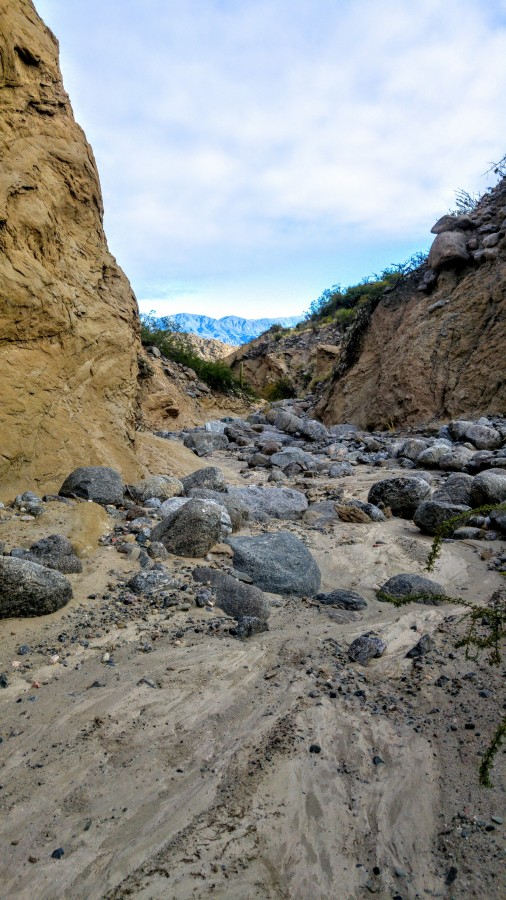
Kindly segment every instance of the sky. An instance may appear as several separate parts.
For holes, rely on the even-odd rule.
[[[295,0],[70,0],[34,0],[36,9],[59,39],[63,78],[77,118],[93,148],[100,174],[105,206],[105,228],[110,248],[130,280],[142,311],[166,315],[187,311],[218,317],[231,314],[253,318],[302,314],[326,287],[355,283],[430,246],[430,229],[438,217],[454,207],[457,189],[480,194],[497,180],[485,171],[506,153],[506,0]]]

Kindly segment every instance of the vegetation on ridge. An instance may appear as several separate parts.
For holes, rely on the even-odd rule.
[[[427,253],[420,252],[413,254],[406,262],[399,264],[393,264],[385,269],[379,274],[374,274],[365,278],[357,284],[343,288],[337,284],[323,291],[319,298],[312,302],[306,316],[306,321],[313,323],[333,322],[342,326],[344,330],[350,326],[358,310],[384,293],[393,290],[402,280],[425,262],[427,257]]]

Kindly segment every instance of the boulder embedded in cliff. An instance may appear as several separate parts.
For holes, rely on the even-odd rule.
[[[428,264],[434,271],[438,271],[446,264],[469,260],[469,254],[466,241],[466,235],[460,231],[445,231],[437,235],[430,249],[428,260]]]

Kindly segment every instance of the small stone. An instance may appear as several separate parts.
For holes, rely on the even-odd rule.
[[[318,754],[321,753],[321,747],[319,744],[315,743],[310,745],[309,750],[310,753]]]
[[[373,764],[376,766],[383,764],[384,764],[384,761],[380,756],[376,755],[373,758]]]
[[[51,858],[59,860],[60,859],[64,856],[64,849],[60,847],[54,850],[51,855]]]

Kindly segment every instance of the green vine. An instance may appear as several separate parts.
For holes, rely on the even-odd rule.
[[[433,540],[427,561],[426,568],[428,572],[433,571],[436,562],[440,554],[442,544],[444,539],[450,537],[457,527],[463,524],[471,518],[477,515],[485,515],[494,510],[506,510],[506,503],[499,504],[486,505],[465,511],[449,519],[441,526],[437,530]]]

